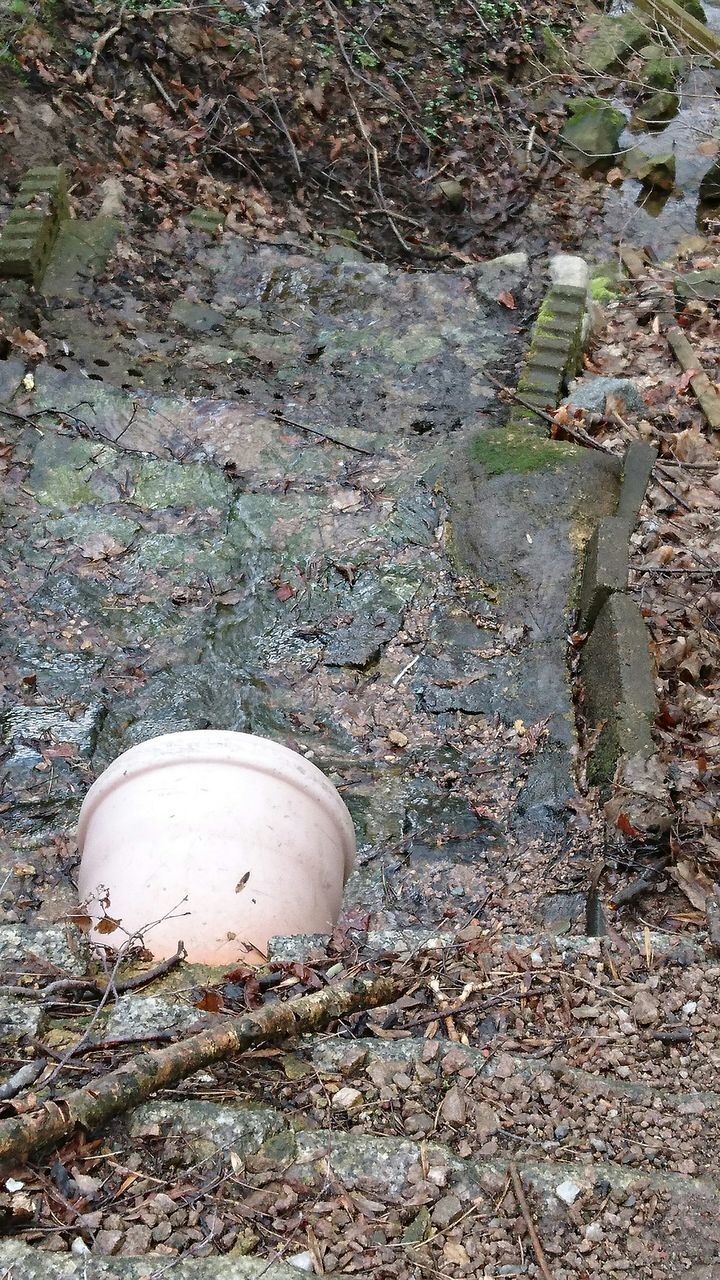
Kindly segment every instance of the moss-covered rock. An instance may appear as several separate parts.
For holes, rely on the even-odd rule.
[[[633,123],[636,127],[649,128],[656,126],[662,126],[676,115],[679,108],[679,98],[676,93],[667,91],[658,91],[650,96],[634,111]]]
[[[637,48],[646,40],[647,32],[645,25],[631,12],[616,16],[603,16],[597,21],[594,32],[588,42],[583,47],[581,55],[576,59],[583,69],[591,71],[596,74],[604,74],[621,65],[628,59],[633,50]]]
[[[651,156],[639,148],[633,148],[623,155],[622,164],[628,175],[641,182],[643,186],[666,191],[671,191],[675,185],[676,163],[674,152],[666,152]]]
[[[684,60],[680,57],[660,51],[645,62],[640,77],[642,82],[657,90],[672,91],[683,74],[685,66]]]
[[[610,106],[605,100],[593,97],[575,99],[569,106],[569,117],[562,131],[562,139],[571,150],[574,161],[584,168],[589,168],[596,164],[611,161],[617,153],[619,140],[626,123],[624,112]]]
[[[707,25],[708,20],[703,7],[699,0],[676,0],[676,3],[687,13],[698,21]]]

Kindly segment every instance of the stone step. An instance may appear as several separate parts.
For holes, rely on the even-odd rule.
[[[120,1280],[155,1280],[169,1264],[166,1260],[145,1255],[140,1257],[103,1257],[85,1252],[78,1254],[48,1252],[15,1240],[0,1241],[0,1266],[4,1277],[28,1280],[84,1280],[116,1277]],[[265,1258],[234,1256],[212,1256],[198,1258],[186,1257],[170,1260],[173,1280],[297,1280],[308,1267],[288,1265]],[[340,1273],[326,1273],[336,1280],[342,1280]]]
[[[654,1265],[653,1276],[669,1277],[671,1260],[702,1264],[711,1254],[707,1232],[712,1232],[720,1183],[715,1168],[700,1176],[672,1169],[640,1168],[620,1163],[594,1151],[554,1156],[530,1141],[516,1151],[464,1156],[457,1154],[458,1138],[446,1142],[359,1131],[372,1126],[367,1116],[349,1131],[336,1126],[288,1129],[286,1111],[223,1103],[162,1101],[139,1108],[128,1123],[132,1144],[150,1139],[158,1156],[161,1134],[176,1160],[181,1149],[186,1168],[189,1155],[198,1167],[206,1167],[219,1156],[232,1169],[247,1194],[251,1217],[285,1187],[293,1188],[311,1225],[324,1217],[313,1212],[323,1196],[349,1198],[364,1212],[391,1226],[385,1243],[391,1250],[448,1234],[464,1250],[482,1251],[486,1241],[498,1241],[499,1261],[511,1266],[518,1254],[519,1210],[510,1184],[514,1169],[519,1172],[547,1254],[571,1262],[574,1251],[589,1262],[633,1257],[638,1276],[648,1274],[641,1266]],[[324,1237],[334,1258],[343,1252],[343,1230],[334,1235],[328,1221]],[[484,1264],[498,1262],[498,1250],[479,1256]],[[477,1125],[487,1120],[488,1111],[478,1111]],[[477,1274],[511,1274],[494,1269]],[[462,1133],[471,1134],[474,1125],[468,1122]]]

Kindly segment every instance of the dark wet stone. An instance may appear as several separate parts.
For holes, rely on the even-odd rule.
[[[85,707],[78,707],[75,715],[71,715],[62,705],[18,705],[8,710],[2,718],[2,735],[5,742],[12,746],[44,742],[51,743],[68,743],[77,746],[79,754],[90,757],[94,749],[99,729],[105,714],[104,704],[98,700]]]
[[[550,933],[564,933],[569,931],[580,919],[584,918],[586,897],[585,893],[555,893],[547,896],[542,902],[541,915],[543,925]]]
[[[544,750],[533,760],[527,779],[520,792],[516,804],[516,814],[523,819],[535,823],[543,830],[555,830],[562,825],[568,802],[575,794],[571,763],[567,753],[555,750]]]

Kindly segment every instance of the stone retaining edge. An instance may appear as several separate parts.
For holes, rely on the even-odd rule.
[[[39,166],[29,170],[23,179],[12,211],[0,235],[0,277],[30,279],[36,287],[41,281],[62,221],[68,219],[67,182],[64,166]]]
[[[578,627],[588,633],[580,664],[590,720],[605,722],[589,762],[588,777],[606,790],[611,786],[619,760],[638,756],[646,762],[656,753],[651,733],[658,711],[649,632],[640,610],[628,590],[630,542],[657,455],[655,447],[638,440],[627,449],[616,514],[602,521],[588,543],[581,586]]]

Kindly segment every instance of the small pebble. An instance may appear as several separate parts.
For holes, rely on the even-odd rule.
[[[569,1206],[573,1204],[579,1195],[582,1189],[580,1185],[570,1179],[566,1179],[555,1188],[555,1193],[559,1199]]]

